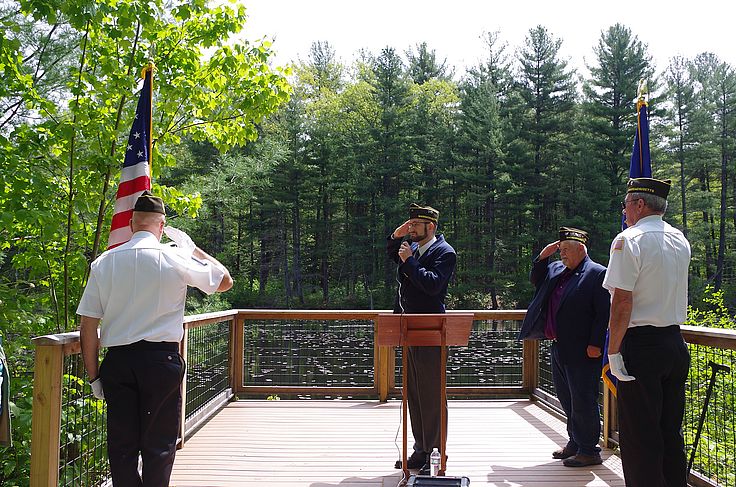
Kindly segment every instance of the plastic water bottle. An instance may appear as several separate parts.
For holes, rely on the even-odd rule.
[[[438,448],[434,448],[430,456],[430,476],[434,477],[438,476],[440,470],[441,460],[441,456]]]

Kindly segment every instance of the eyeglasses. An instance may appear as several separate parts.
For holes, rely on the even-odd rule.
[[[426,225],[430,222],[409,222],[407,226],[408,226],[408,228],[416,227],[420,225]]]
[[[628,204],[642,199],[640,198],[633,198],[629,200],[625,200],[621,202],[621,210],[626,209],[626,205],[628,205]]]

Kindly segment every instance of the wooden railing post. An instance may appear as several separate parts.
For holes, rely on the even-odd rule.
[[[180,422],[180,441],[177,446],[177,450],[183,448],[186,436],[186,411],[187,389],[187,380],[188,372],[185,368],[183,379],[181,385],[181,399]],[[185,323],[182,340],[180,343],[180,353],[185,363],[188,363],[188,340],[189,330]]]
[[[617,418],[617,409],[616,398],[606,385],[604,383],[603,388],[603,445],[608,448],[613,448],[615,445],[612,440],[614,431],[615,433],[618,427]]]
[[[523,370],[522,375],[522,389],[531,396],[533,394],[539,383],[538,371],[539,359],[539,340],[523,340],[522,361]]]
[[[393,363],[392,359],[394,355],[393,351],[393,347],[379,346],[374,346],[374,362],[375,366],[374,375],[374,380],[380,402],[386,402],[390,388],[391,380],[390,374],[393,374]]]
[[[610,415],[611,413],[611,394],[607,386],[604,383],[603,388],[603,426],[602,430],[603,442],[603,446],[607,448],[609,447],[609,443],[611,427]]]
[[[37,345],[35,355],[32,418],[31,461],[30,482],[31,487],[46,487],[58,485],[59,475],[60,431],[63,368],[64,353],[62,345]]]
[[[244,340],[244,327],[245,319],[241,314],[236,314],[232,322],[231,339],[231,352],[232,356],[231,361],[232,365],[231,380],[231,387],[234,395],[242,391],[244,383],[244,349],[245,345]]]

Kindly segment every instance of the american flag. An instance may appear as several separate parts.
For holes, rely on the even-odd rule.
[[[152,80],[153,66],[149,65],[143,71],[144,83],[140,95],[134,119],[129,136],[117,194],[108,243],[108,250],[129,241],[132,236],[129,224],[136,200],[144,190],[150,190],[151,186],[150,168],[152,100]]]

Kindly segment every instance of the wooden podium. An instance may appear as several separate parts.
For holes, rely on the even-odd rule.
[[[467,346],[474,316],[472,313],[418,314],[390,314],[382,313],[377,316],[377,331],[376,342],[378,346],[402,346],[402,369],[404,377],[402,381],[402,412],[403,416],[402,461],[402,467],[405,477],[409,476],[407,465],[407,383],[406,378],[408,346],[441,346],[440,405],[441,417],[440,421],[441,437],[441,463],[439,475],[444,475],[446,467],[446,438],[447,434],[445,425],[446,379],[447,346]]]

